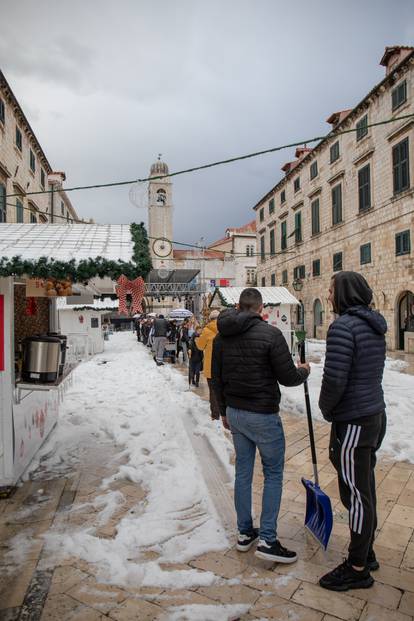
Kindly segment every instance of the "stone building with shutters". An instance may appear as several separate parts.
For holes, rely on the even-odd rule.
[[[68,196],[60,187],[65,179],[64,173],[54,173],[24,113],[4,75],[0,69],[0,223],[5,222],[40,223],[51,222],[58,223],[78,221],[79,217]],[[42,194],[30,194],[30,192],[39,192],[53,189],[53,192]]]
[[[414,352],[414,264],[412,251],[414,226],[414,47],[386,47],[380,63],[385,68],[385,77],[353,108],[333,113],[326,121],[332,126],[330,133],[313,148],[296,148],[295,159],[283,165],[284,177],[255,205],[258,249],[257,280],[259,286],[280,285],[288,287],[302,303],[296,310],[295,324],[306,329],[308,336],[324,338],[333,317],[327,298],[331,275],[341,270],[353,270],[363,273],[373,290],[375,307],[385,316],[388,324],[387,345],[390,350]],[[393,122],[375,126],[371,125],[389,119]]]

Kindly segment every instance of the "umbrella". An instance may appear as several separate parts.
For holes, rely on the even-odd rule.
[[[175,309],[170,312],[169,315],[170,318],[174,318],[179,319],[192,317],[193,313],[187,309],[183,308]]]

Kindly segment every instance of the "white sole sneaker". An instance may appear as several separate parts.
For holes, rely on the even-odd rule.
[[[238,542],[236,546],[237,551],[242,552],[246,552],[250,550],[252,546],[256,543],[257,543],[257,538],[251,542],[250,543],[245,545],[240,545]]]
[[[257,550],[256,549],[255,556],[258,558],[271,562],[273,562],[285,564],[290,564],[295,562],[299,559],[298,558],[296,554],[295,557],[290,557],[279,556]]]

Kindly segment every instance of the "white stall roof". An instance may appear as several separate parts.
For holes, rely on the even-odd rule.
[[[35,260],[45,256],[58,260],[67,261],[74,259],[78,261],[89,258],[94,259],[99,256],[109,260],[122,260],[127,262],[131,261],[133,253],[133,243],[131,237],[129,224],[120,225],[110,224],[103,225],[95,224],[12,224],[4,223],[0,225],[0,257],[11,258],[18,255],[27,260]]]
[[[77,310],[87,308],[93,310],[105,311],[118,310],[119,304],[119,300],[117,299],[106,298],[100,299],[95,299],[93,303],[89,304],[88,303],[72,304],[67,304],[66,297],[57,297],[57,310]]]
[[[279,305],[283,304],[294,305],[299,305],[299,301],[284,287],[255,287],[262,295],[264,305]],[[236,305],[239,300],[241,292],[246,288],[244,287],[221,287],[216,290],[221,296],[227,305]]]

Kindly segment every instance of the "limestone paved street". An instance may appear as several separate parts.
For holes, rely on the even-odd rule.
[[[244,555],[236,552],[230,469],[224,462],[226,447],[232,460],[230,440],[209,420],[204,383],[196,396],[186,390],[185,368],[155,368],[150,355],[130,334],[114,336],[107,353],[78,367],[73,386],[65,397],[65,409],[56,438],[66,438],[65,450],[54,451],[51,439],[44,452],[42,464],[10,499],[0,500],[0,621],[23,619],[97,621],[101,620],[186,621],[276,619],[290,621],[359,621],[409,621],[414,617],[414,465],[381,457],[377,470],[379,525],[376,550],[381,565],[374,588],[341,594],[324,591],[317,585],[318,577],[343,559],[347,543],[348,530],[346,516],[340,504],[335,476],[328,459],[329,424],[315,422],[322,488],[331,496],[335,509],[335,521],[329,549],[325,554],[303,528],[305,493],[299,477],[312,474],[305,418],[283,414],[287,446],[284,491],[278,533],[284,544],[298,551],[299,561],[290,566],[270,565],[255,558],[252,551]],[[148,456],[139,444],[145,460],[139,461],[131,443],[126,446],[108,418],[100,422],[100,433],[92,431],[100,408],[111,411],[110,395],[120,403],[119,417],[129,416],[126,405],[121,399],[123,384],[114,390],[114,361],[125,365],[124,382],[140,401],[139,369],[143,369],[143,381],[164,381],[170,398],[173,390],[177,400],[167,412],[163,395],[158,396],[166,436],[177,422],[170,418],[179,416],[189,439],[181,439],[183,451],[193,452],[197,462],[187,478],[181,473],[182,486],[196,496],[207,488],[210,501],[198,501],[183,513],[180,507],[168,512],[172,523],[157,522],[155,509],[161,511],[150,478],[159,465],[154,447]],[[122,418],[121,428],[128,442],[146,433]],[[254,502],[257,515],[260,508],[261,472],[255,471]],[[179,461],[163,459],[166,480]],[[204,480],[201,491],[190,483],[200,477]],[[133,413],[145,415],[145,403]],[[186,559],[186,552],[197,549],[197,554]],[[80,429],[68,424],[75,416]],[[170,501],[167,487],[163,492],[166,504]],[[102,397],[100,407],[95,397],[100,391]],[[88,418],[88,428],[82,424],[82,417]],[[130,368],[135,355],[137,367]],[[78,409],[83,399],[84,411]],[[142,473],[141,483],[135,473]]]

